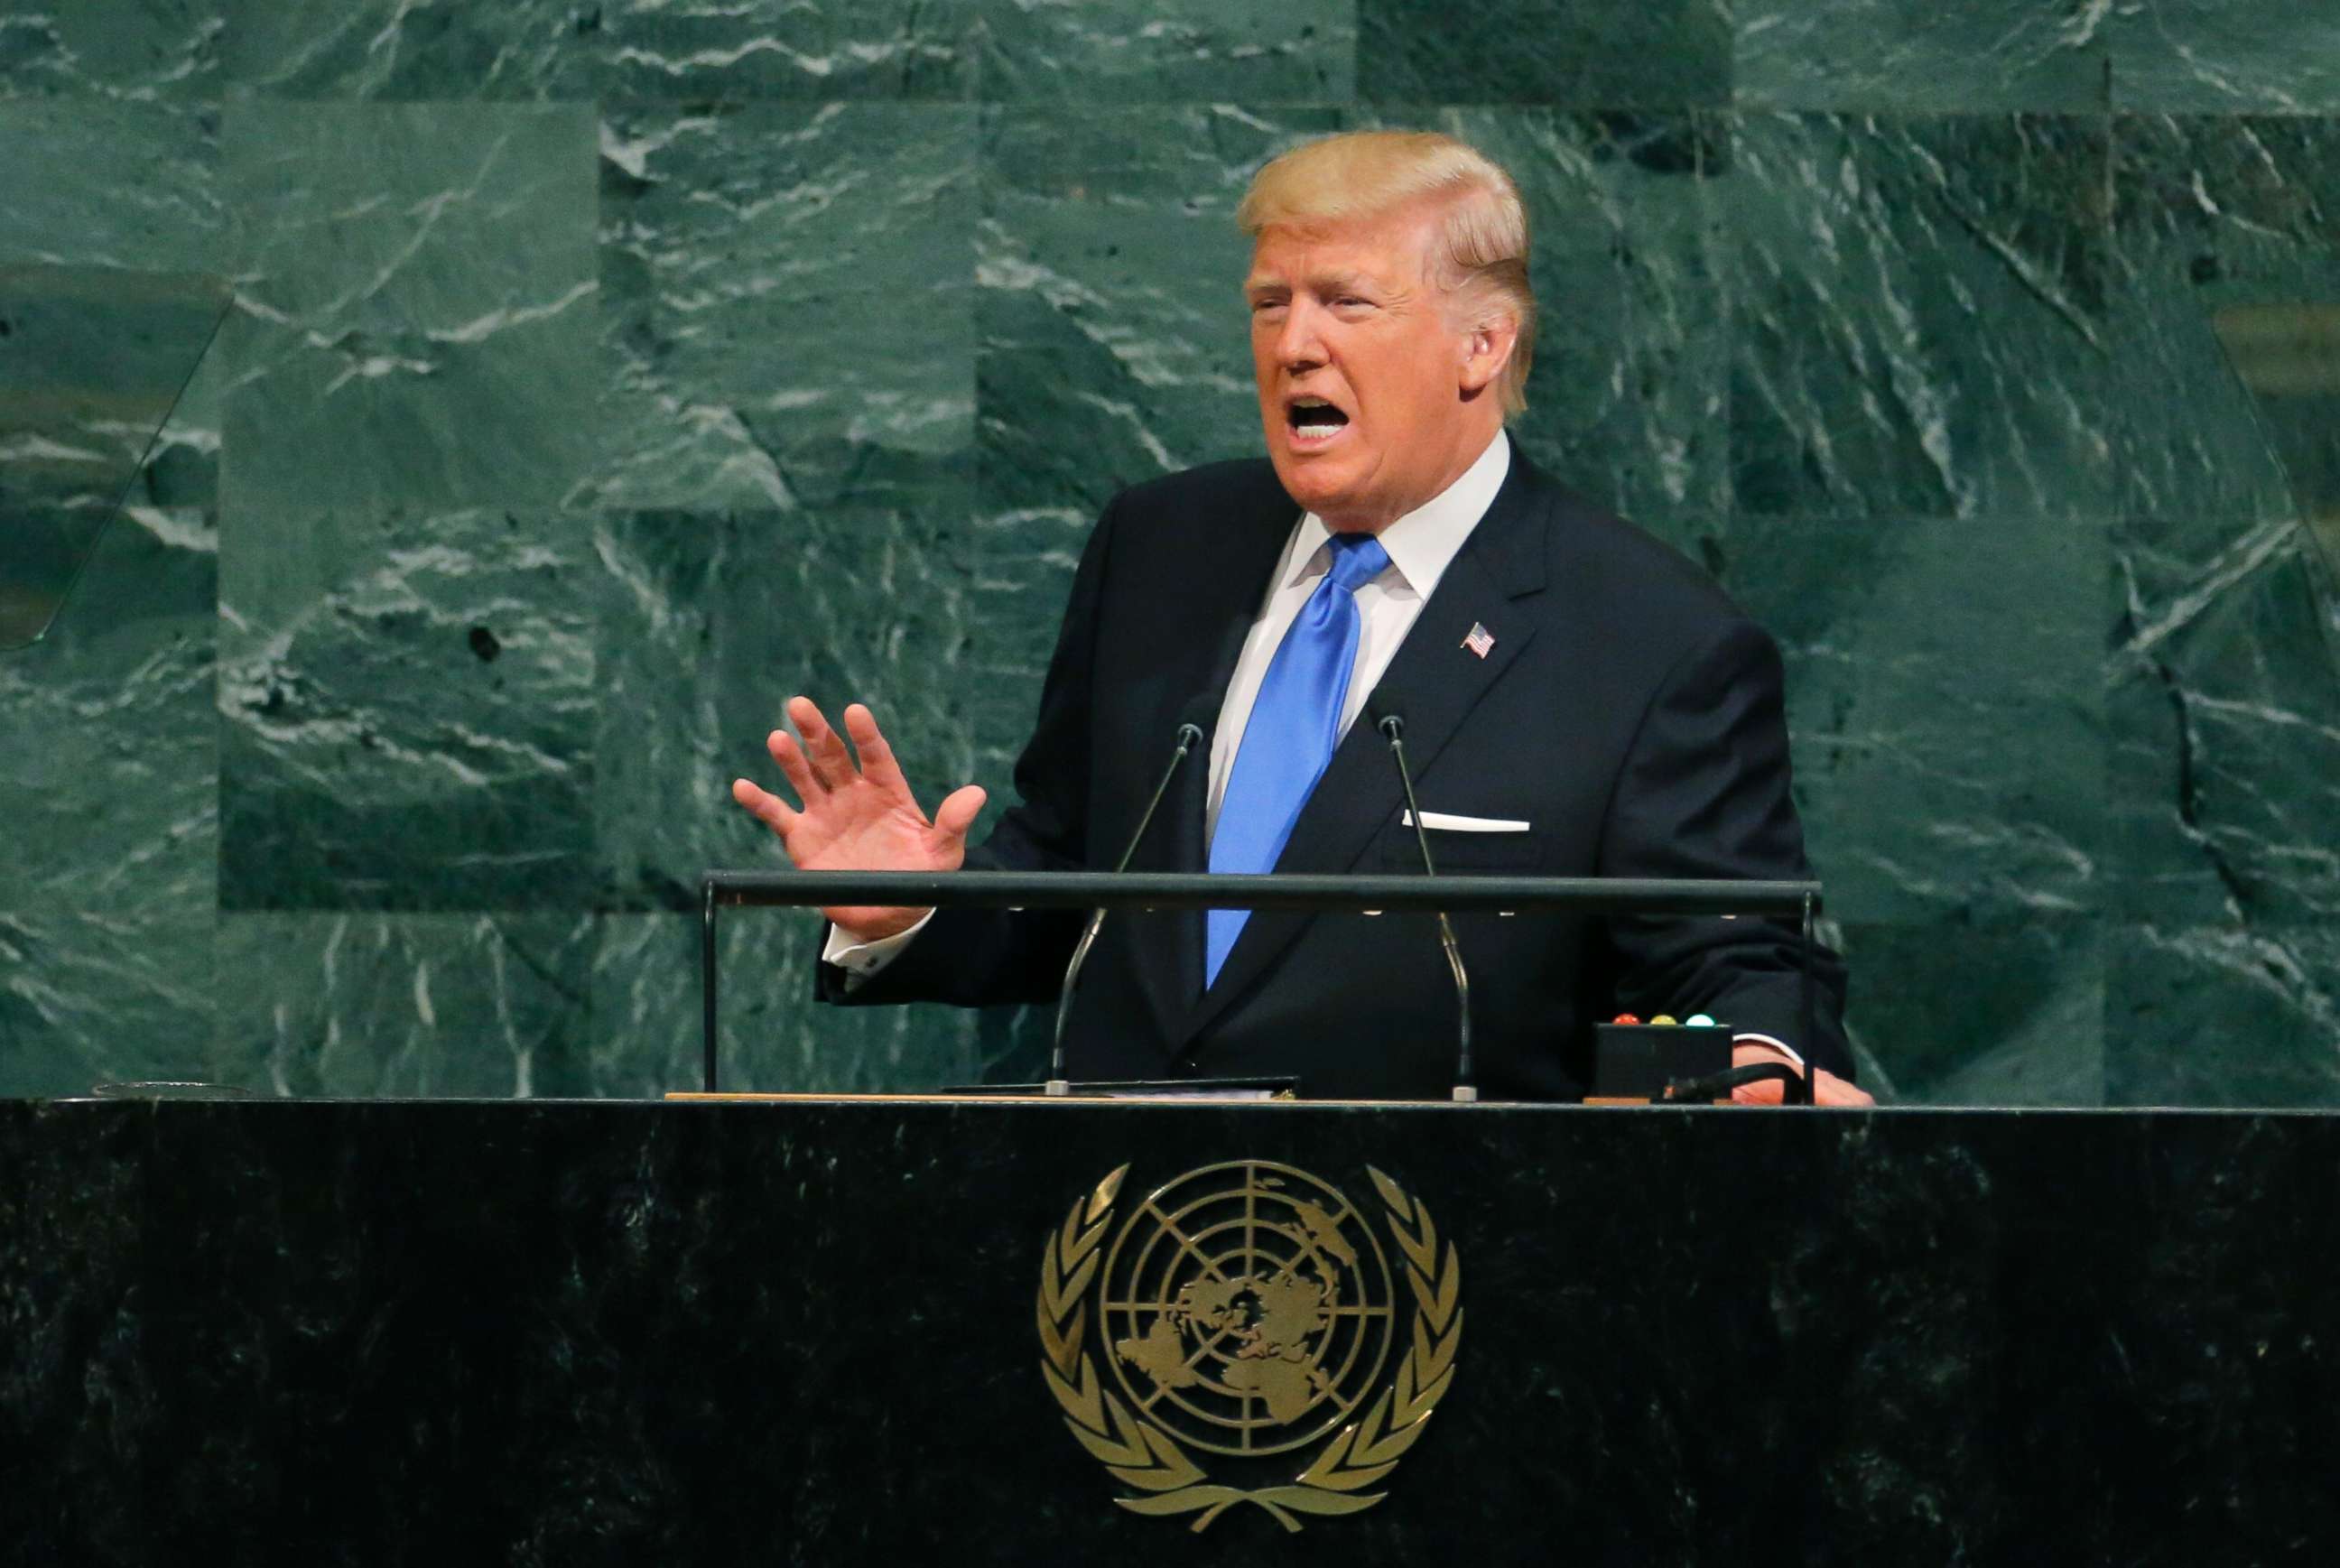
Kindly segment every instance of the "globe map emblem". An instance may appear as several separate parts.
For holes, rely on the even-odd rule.
[[[1269,1455],[1314,1441],[1349,1417],[1375,1389],[1393,1336],[1393,1305],[1388,1265],[1374,1231],[1341,1190],[1294,1166],[1249,1160],[1210,1166],[1187,1173],[1150,1194],[1121,1226],[1103,1265],[1101,1297],[1106,1357],[1138,1414],[1196,1447],[1228,1454]]]

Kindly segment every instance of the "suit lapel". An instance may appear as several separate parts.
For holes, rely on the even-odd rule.
[[[1186,761],[1164,800],[1154,829],[1158,845],[1137,862],[1167,871],[1198,873],[1207,869],[1205,823],[1217,713],[1243,647],[1301,511],[1279,491],[1207,552],[1207,571],[1185,601],[1194,616],[1197,633],[1183,646],[1194,651],[1176,679],[1163,689],[1169,693],[1158,727],[1166,746],[1179,718],[1177,705],[1206,693],[1210,710],[1201,721],[1206,738]],[[1135,951],[1139,980],[1166,1038],[1196,1002],[1203,968],[1205,918],[1202,910],[1175,910],[1147,918]]]
[[[1378,713],[1402,716],[1408,763],[1417,779],[1425,772],[1473,707],[1533,638],[1533,620],[1512,601],[1541,590],[1545,573],[1540,481],[1514,450],[1512,471],[1496,500],[1443,575],[1304,806],[1274,869],[1283,872],[1341,873],[1353,870],[1380,830],[1397,822],[1403,794],[1386,740],[1373,722]],[[1170,1035],[1179,1050],[1262,976],[1314,918],[1304,911],[1258,910],[1248,921],[1215,981]],[[1199,981],[1202,921],[1198,913],[1191,920],[1195,943],[1189,974]],[[1476,627],[1494,638],[1483,657],[1464,644]],[[1195,823],[1198,869],[1201,823]]]

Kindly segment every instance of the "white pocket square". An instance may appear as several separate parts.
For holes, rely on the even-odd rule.
[[[1422,825],[1425,829],[1478,833],[1520,833],[1529,831],[1531,824],[1525,820],[1484,818],[1425,810],[1422,814]],[[1402,812],[1402,826],[1413,827],[1413,813]]]

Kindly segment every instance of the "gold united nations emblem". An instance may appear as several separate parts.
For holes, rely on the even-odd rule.
[[[1115,1221],[1126,1165],[1112,1172],[1074,1206],[1045,1246],[1036,1311],[1047,1384],[1076,1438],[1130,1492],[1115,1501],[1138,1514],[1193,1517],[1199,1532],[1237,1503],[1254,1503],[1296,1533],[1304,1515],[1344,1514],[1369,1508],[1450,1387],[1462,1326],[1456,1249],[1441,1242],[1428,1210],[1381,1171],[1366,1168],[1380,1204],[1370,1213],[1326,1181],[1290,1166],[1252,1159],[1202,1166],[1158,1186]],[[1244,1486],[1215,1480],[1196,1455],[1254,1483]],[[1395,1243],[1403,1287],[1395,1286],[1380,1228]]]

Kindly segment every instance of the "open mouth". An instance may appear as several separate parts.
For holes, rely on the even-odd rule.
[[[1295,445],[1304,448],[1322,445],[1336,438],[1350,422],[1346,412],[1325,400],[1311,396],[1298,396],[1286,401],[1287,423]]]

